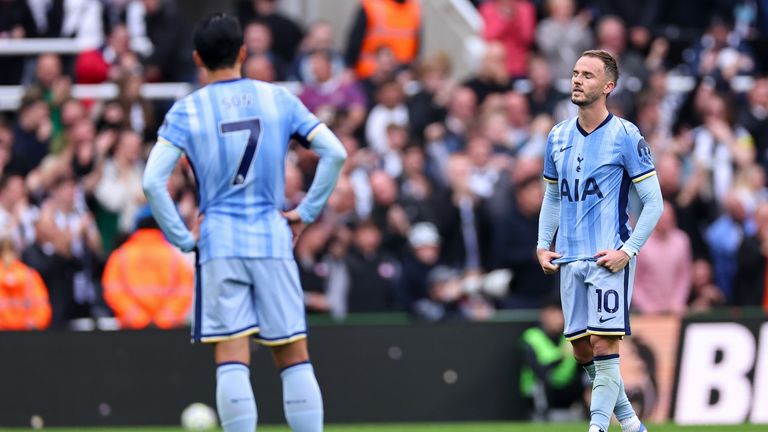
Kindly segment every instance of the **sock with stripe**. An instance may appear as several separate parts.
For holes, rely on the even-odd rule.
[[[283,390],[284,412],[287,421],[293,432],[321,432],[323,428],[323,406],[321,393],[312,366],[309,362],[289,366],[281,371],[281,376],[283,384]]]
[[[639,432],[641,425],[641,423],[634,410],[626,394],[623,381],[620,376],[620,388],[617,401],[613,411],[622,428],[622,432]],[[593,383],[595,378],[595,368],[594,361],[589,362],[581,365],[588,374],[591,383]]]
[[[593,384],[590,410],[591,414],[590,426],[596,427],[607,432],[610,422],[610,418],[617,401],[619,393],[621,380],[619,366],[619,354],[611,354],[613,355],[599,356],[594,357],[595,377]]]
[[[222,427],[225,432],[252,432],[256,431],[257,415],[257,410],[250,380],[250,371],[248,366],[242,363],[234,362],[229,362],[218,365],[216,374],[217,380],[216,396],[217,408]]]

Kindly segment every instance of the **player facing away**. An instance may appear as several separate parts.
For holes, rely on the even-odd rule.
[[[192,342],[213,343],[217,378],[216,401],[222,425],[226,432],[256,431],[257,411],[249,376],[250,353],[249,337],[272,348],[273,359],[281,372],[285,416],[293,431],[314,432],[323,429],[323,407],[321,395],[308,354],[303,297],[291,246],[306,224],[312,222],[321,210],[334,187],[346,156],[343,146],[331,131],[317,120],[296,97],[281,87],[241,78],[240,69],[246,55],[242,31],[236,18],[216,13],[201,22],[194,31],[194,62],[207,73],[209,84],[175,103],[167,115],[158,133],[158,141],[151,151],[143,179],[144,189],[155,217],[169,240],[183,251],[197,250],[196,283]],[[286,155],[291,137],[309,147],[320,156],[314,179],[306,196],[294,211],[283,212]],[[199,199],[199,235],[189,231],[178,214],[166,188],[169,176],[182,154],[188,158],[196,177]]]
[[[637,417],[625,393],[619,366],[619,341],[630,334],[629,311],[635,268],[635,255],[651,234],[662,212],[663,202],[649,147],[636,126],[608,112],[605,100],[614,89],[619,76],[615,59],[606,51],[585,51],[573,67],[571,101],[579,107],[577,117],[558,123],[550,132],[545,153],[544,179],[547,183],[539,223],[537,254],[542,269],[549,275],[561,269],[561,297],[565,322],[565,337],[571,341],[575,358],[587,371],[592,381],[590,432],[607,432],[612,411],[619,421],[624,432],[639,432],[647,430]],[[628,194],[631,184],[635,187],[644,204],[633,232],[628,223]],[[551,251],[550,246],[557,232],[556,251]]]

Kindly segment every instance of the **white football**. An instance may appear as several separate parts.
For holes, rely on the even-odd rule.
[[[203,431],[213,429],[217,427],[217,416],[215,410],[207,405],[202,403],[197,402],[191,404],[182,412],[181,419],[181,425],[185,430],[194,431]]]

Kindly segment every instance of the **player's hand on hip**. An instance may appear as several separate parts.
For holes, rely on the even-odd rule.
[[[596,264],[605,268],[614,273],[622,269],[626,266],[630,259],[627,253],[621,250],[601,250],[593,257],[598,258]]]
[[[293,235],[293,246],[295,247],[297,241],[304,229],[305,225],[302,220],[297,210],[290,210],[292,211],[283,212],[282,215],[286,219],[291,230]]]
[[[537,257],[544,273],[548,275],[556,273],[559,269],[560,266],[557,264],[552,264],[552,260],[556,259],[561,257],[561,255],[555,252],[545,249],[536,249]]]

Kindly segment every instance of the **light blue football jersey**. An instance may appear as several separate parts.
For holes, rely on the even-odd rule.
[[[632,182],[637,182],[656,174],[650,148],[635,125],[610,113],[603,123],[591,133],[587,133],[578,124],[576,117],[559,123],[550,132],[545,152],[544,179],[548,182],[557,184],[560,192],[560,215],[556,241],[556,251],[563,256],[557,262],[566,262],[592,258],[598,251],[608,249],[620,249],[631,233],[629,222],[629,189]]]
[[[167,114],[158,134],[159,138],[181,149],[186,155],[195,174],[198,191],[199,210],[205,217],[201,227],[198,245],[201,263],[216,258],[236,257],[245,258],[292,258],[292,234],[281,212],[284,208],[285,160],[290,138],[296,138],[304,144],[311,140],[313,132],[321,123],[293,94],[281,87],[247,78],[213,83],[202,88],[176,102]]]

